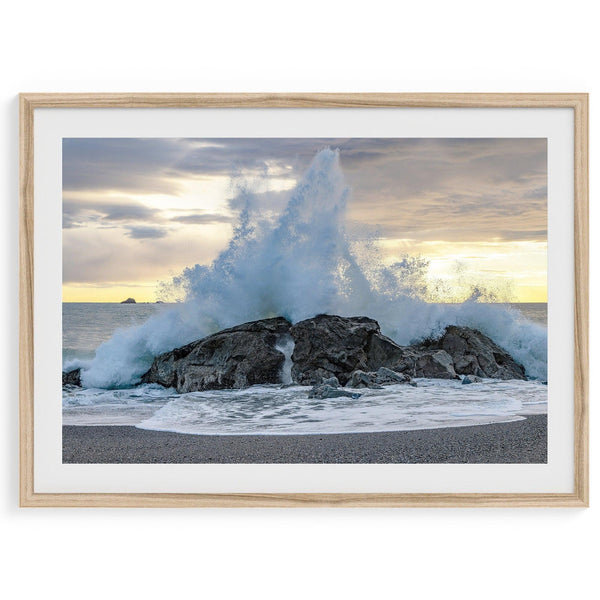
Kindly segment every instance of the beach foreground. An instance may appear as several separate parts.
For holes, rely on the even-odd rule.
[[[298,435],[262,435],[208,436],[144,430],[129,426],[63,426],[63,463],[165,463],[169,464],[236,463],[397,463],[413,464],[428,463],[547,463],[547,415],[534,415],[520,421],[475,426],[394,432]]]

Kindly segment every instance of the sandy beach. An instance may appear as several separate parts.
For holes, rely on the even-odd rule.
[[[547,415],[536,415],[517,422],[461,427],[395,432],[315,435],[225,436],[194,435],[144,430],[129,426],[63,426],[63,463],[190,463],[404,463],[408,464],[429,463],[547,463]]]

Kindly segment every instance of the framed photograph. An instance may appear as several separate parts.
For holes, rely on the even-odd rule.
[[[21,230],[20,235],[20,417],[21,505],[154,507],[249,506],[588,506],[588,97],[581,94],[21,94],[20,139]]]

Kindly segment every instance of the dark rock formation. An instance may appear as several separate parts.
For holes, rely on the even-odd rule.
[[[524,369],[508,353],[479,331],[465,327],[449,326],[439,339],[428,340],[417,345],[401,347],[383,335],[377,322],[367,317],[343,317],[331,315],[319,315],[292,325],[282,317],[251,322],[228,329],[156,357],[151,368],[142,378],[142,383],[156,383],[168,387],[175,387],[180,393],[200,390],[241,388],[256,384],[279,383],[285,356],[276,346],[284,339],[291,337],[295,344],[292,356],[292,380],[298,384],[315,386],[310,396],[320,398],[348,395],[340,386],[375,389],[385,385],[404,383],[414,385],[412,377],[460,379],[460,375],[470,376],[463,383],[475,382],[482,377],[505,379],[526,379]]]
[[[220,389],[243,388],[255,384],[276,383],[280,382],[282,366],[284,362],[284,354],[274,348],[279,338],[288,333],[291,324],[285,318],[277,317],[248,323],[224,330],[200,340],[156,357],[150,369],[142,378],[142,383],[157,383],[166,387],[174,387],[181,393],[211,389]]]
[[[456,374],[451,356],[443,350],[424,350],[416,356],[414,377],[453,379],[460,379],[460,377]]]
[[[472,375],[506,380],[511,379],[526,380],[525,368],[518,363],[502,348],[485,335],[477,330],[466,327],[448,326],[442,338],[426,344],[431,348],[443,350],[450,355],[457,374]]]
[[[67,372],[62,372],[62,385],[72,385],[76,386],[81,387],[81,370],[82,369],[78,368]]]
[[[291,327],[290,333],[295,343],[293,355],[292,378],[298,383],[304,385],[315,385],[323,379],[333,376],[337,377],[343,386],[347,383],[353,371],[358,370],[368,371],[392,364],[398,360],[403,354],[402,348],[381,334],[379,324],[375,320],[365,317],[342,317],[330,315],[320,315],[300,322]]]
[[[135,304],[136,302],[136,300],[135,299],[130,297],[120,303],[123,304]]]
[[[388,366],[395,372],[402,373],[410,378],[414,377],[425,378],[459,379],[453,367],[453,363],[451,357],[444,351],[433,350],[429,348],[420,346],[409,346],[405,347],[400,347],[401,351],[401,355],[397,360],[388,362]]]
[[[294,365],[292,369],[293,379],[301,384],[314,384],[329,376],[336,376],[343,385],[347,385],[354,371],[369,373],[383,367],[411,377],[460,379],[459,375],[470,375],[500,379],[526,379],[524,368],[511,357],[508,353],[479,331],[467,327],[449,326],[440,338],[416,345],[403,347],[381,334],[378,323],[366,317],[345,318],[336,316],[320,315],[293,325],[291,332],[296,344],[292,358]],[[384,382],[371,379],[369,384],[362,375],[362,383],[367,386],[380,385]],[[354,383],[360,385],[358,378]]]
[[[476,383],[479,383],[483,380],[479,377],[474,375],[466,375],[462,380],[462,384],[465,385]]]

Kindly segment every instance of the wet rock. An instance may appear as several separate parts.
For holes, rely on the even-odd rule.
[[[357,370],[352,373],[347,383],[347,387],[358,388],[381,389],[386,385],[401,384],[408,384],[416,386],[411,377],[403,373],[399,373],[386,367],[380,367],[377,372],[365,372],[361,370]]]
[[[415,362],[415,367],[414,376],[424,378],[455,379],[460,379],[455,371],[451,356],[443,350],[426,350],[418,353]]]
[[[361,393],[354,393],[346,391],[346,390],[329,385],[323,384],[319,384],[314,386],[313,386],[308,395],[309,398],[326,399],[341,397],[347,397],[355,399],[361,397]]]
[[[293,355],[292,377],[298,384],[313,385],[328,377],[335,376],[343,386],[347,383],[352,373],[357,370],[369,371],[395,363],[403,356],[402,348],[381,334],[379,324],[374,320],[367,317],[343,317],[332,315],[319,315],[313,318],[302,321],[294,325],[290,331],[295,343]]]
[[[355,399],[359,398],[362,394],[349,392],[340,388],[339,380],[335,377],[330,377],[325,379],[320,383],[313,386],[308,395],[309,398],[324,399],[342,397],[349,397]]]
[[[462,380],[462,385],[466,385],[475,383],[479,383],[483,380],[479,377],[474,375],[466,375]]]
[[[279,339],[289,332],[290,322],[281,317],[277,317],[243,324],[214,334],[205,338],[156,357],[150,369],[142,378],[142,383],[157,383],[166,387],[174,387],[180,393],[213,389],[222,389],[243,388],[256,384],[279,383],[281,378],[281,369],[285,359],[284,354],[275,348]]]
[[[467,327],[449,326],[442,337],[431,344],[431,346],[445,351],[451,356],[456,374],[469,375],[507,380],[508,379],[526,380],[525,370],[523,366],[515,361],[508,353],[480,331]]]
[[[156,357],[150,370],[143,376],[142,381],[176,388],[178,392],[212,389],[243,388],[253,384],[280,383],[284,354],[275,346],[288,336],[294,340],[291,371],[292,381],[298,384],[316,386],[315,397],[334,397],[348,395],[338,388],[345,385],[356,388],[378,389],[382,386],[403,383],[414,385],[412,377],[451,379],[460,379],[459,375],[468,375],[467,384],[481,377],[505,379],[526,379],[524,369],[508,353],[479,331],[465,327],[449,326],[440,338],[409,346],[400,346],[382,334],[378,322],[367,317],[343,317],[332,315],[319,315],[292,325],[282,317],[251,322],[231,328]]]
[[[404,373],[400,373],[386,367],[380,367],[376,374],[376,383],[381,385],[392,384],[407,383],[411,383],[411,378]]]
[[[360,370],[356,370],[352,372],[352,373],[347,383],[347,387],[358,388],[383,389],[383,386],[376,382],[377,374],[372,372],[367,372]]]
[[[78,368],[67,372],[62,372],[62,384],[63,386],[67,385],[71,385],[81,387],[81,370],[82,369]]]

